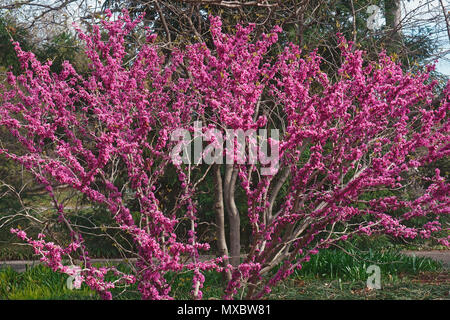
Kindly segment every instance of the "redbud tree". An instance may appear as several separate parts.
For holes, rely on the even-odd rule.
[[[295,44],[287,44],[279,54],[274,54],[281,27],[252,40],[253,25],[237,26],[234,34],[223,34],[219,17],[210,17],[211,43],[199,43],[172,49],[170,54],[164,54],[149,29],[146,34],[146,41],[130,58],[124,40],[139,24],[140,18],[133,22],[125,11],[118,20],[107,19],[87,33],[77,30],[90,62],[88,75],[81,76],[67,60],[58,74],[50,72],[51,61],[43,63],[14,43],[24,73],[17,76],[9,72],[0,94],[0,126],[11,134],[22,147],[20,153],[1,145],[0,153],[27,169],[45,189],[52,201],[57,220],[70,234],[70,243],[63,245],[48,241],[45,232],[33,238],[21,229],[11,229],[18,237],[33,247],[36,254],[54,271],[74,276],[73,261],[80,261],[75,285],[86,284],[106,299],[112,298],[111,288],[136,283],[143,299],[171,299],[171,286],[167,279],[169,273],[192,272],[192,297],[201,300],[206,271],[225,273],[227,281],[223,298],[244,297],[256,300],[269,293],[273,287],[303,265],[319,250],[357,234],[385,234],[401,238],[433,238],[446,246],[450,244],[442,220],[449,212],[449,185],[438,169],[428,175],[421,169],[449,155],[449,83],[444,90],[442,102],[432,103],[436,82],[429,78],[430,67],[424,72],[406,73],[383,52],[376,61],[363,61],[364,53],[338,34],[342,64],[332,81],[322,69],[322,59],[315,50],[305,56]],[[278,148],[278,166],[263,174],[266,165],[261,163],[204,164],[175,162],[171,155],[177,143],[171,139],[171,133],[180,128],[193,132],[199,120],[204,128],[219,130],[279,129],[279,140],[271,146]],[[71,220],[71,214],[54,193],[58,184],[80,192],[90,203],[104,206],[114,220],[114,229],[130,238],[133,244],[129,273],[122,272],[114,267],[94,267],[81,230]],[[215,181],[214,208],[217,231],[217,258],[204,258],[211,246],[198,237],[199,219],[197,196],[199,188],[208,175]],[[180,191],[170,199],[171,206],[162,206],[158,190],[167,171],[175,172]],[[249,246],[241,253],[240,222],[247,218],[252,234]],[[415,198],[406,192],[412,171],[425,186]],[[242,190],[247,200],[247,212],[240,212],[236,203],[236,189]],[[131,212],[125,199],[131,193],[139,208]],[[182,238],[178,232],[182,223],[188,235]],[[229,236],[225,234],[226,216]]]

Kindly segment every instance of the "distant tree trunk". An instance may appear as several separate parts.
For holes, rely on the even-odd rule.
[[[447,33],[449,41],[450,41],[450,17],[449,13],[450,11],[447,11],[442,0],[440,0],[440,3],[442,10],[445,21],[446,29],[447,29]]]
[[[385,0],[385,13],[386,25],[390,32],[391,38],[390,36],[391,42],[394,46],[398,46],[401,39],[401,0]]]

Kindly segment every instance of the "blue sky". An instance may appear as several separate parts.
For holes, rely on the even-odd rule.
[[[433,35],[432,33],[433,40],[437,41],[438,52],[441,57],[436,66],[438,71],[450,77],[450,41],[443,16],[442,7],[439,0],[402,0],[402,16],[406,27],[416,28],[420,26],[430,27],[433,31]],[[444,0],[443,3],[447,12],[450,12],[450,0]]]

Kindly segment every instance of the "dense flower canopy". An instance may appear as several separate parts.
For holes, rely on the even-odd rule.
[[[272,46],[278,41],[279,26],[256,41],[250,41],[254,26],[237,26],[234,35],[222,33],[220,18],[210,17],[213,44],[198,43],[182,48],[174,48],[169,56],[164,56],[155,42],[155,35],[148,32],[147,41],[130,60],[124,42],[140,20],[132,21],[125,12],[117,21],[108,19],[88,33],[78,30],[90,61],[90,74],[83,77],[66,61],[60,74],[50,73],[51,61],[41,64],[31,52],[24,52],[16,42],[15,47],[24,72],[16,77],[10,72],[0,94],[0,125],[8,130],[25,149],[20,155],[2,147],[0,152],[19,163],[32,173],[53,199],[61,223],[71,232],[72,242],[66,248],[45,240],[45,234],[33,240],[23,230],[13,229],[19,238],[29,243],[53,270],[71,275],[73,270],[63,263],[63,257],[78,255],[83,262],[80,279],[107,299],[111,297],[110,289],[120,283],[136,283],[144,299],[171,299],[171,289],[165,277],[168,272],[194,271],[192,297],[201,299],[205,270],[231,270],[232,276],[225,291],[225,297],[232,298],[244,285],[248,286],[247,298],[259,298],[269,292],[271,287],[308,261],[311,254],[358,233],[370,234],[383,233],[406,238],[429,238],[441,233],[438,241],[448,247],[450,239],[443,234],[442,218],[450,212],[449,184],[437,168],[432,176],[421,175],[426,187],[422,195],[412,198],[398,192],[375,197],[377,190],[402,190],[407,186],[409,174],[450,154],[448,121],[450,84],[446,86],[442,100],[437,107],[431,103],[436,82],[431,80],[429,73],[406,73],[383,52],[377,61],[365,62],[363,52],[340,36],[342,63],[336,80],[332,80],[321,69],[321,57],[315,51],[305,56],[295,44],[287,44],[281,53],[275,54]],[[197,235],[198,217],[195,197],[200,179],[194,182],[193,165],[174,164],[170,156],[174,143],[170,138],[170,133],[179,128],[194,130],[193,121],[202,121],[204,127],[217,130],[275,128],[281,131],[278,145],[280,168],[269,175],[260,175],[262,165],[234,164],[229,178],[238,181],[247,198],[247,214],[252,231],[252,241],[244,261],[237,266],[227,265],[227,256],[204,261],[199,255],[209,250],[210,244],[200,242]],[[72,226],[70,216],[54,195],[54,181],[77,190],[93,202],[105,205],[122,231],[133,238],[138,260],[132,274],[125,274],[113,268],[96,268],[90,262],[88,248],[84,246],[82,233]],[[173,208],[162,208],[156,190],[166,170],[176,170],[182,192],[173,202]],[[139,215],[133,215],[125,203],[123,190],[112,173],[119,163],[126,169],[126,182],[139,204]],[[187,219],[190,223],[188,240],[177,237],[176,227]],[[418,227],[414,220],[425,216],[427,221]],[[106,281],[104,276],[112,272],[118,280]],[[105,41],[101,30],[106,30],[109,38]]]

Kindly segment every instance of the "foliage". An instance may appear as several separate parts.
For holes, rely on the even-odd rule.
[[[20,71],[20,64],[13,46],[10,39],[12,38],[21,43],[24,50],[29,50],[32,46],[30,39],[31,38],[27,30],[17,24],[12,17],[5,15],[0,15],[0,46],[1,50],[0,61],[0,66],[5,67],[11,66],[13,71]]]

